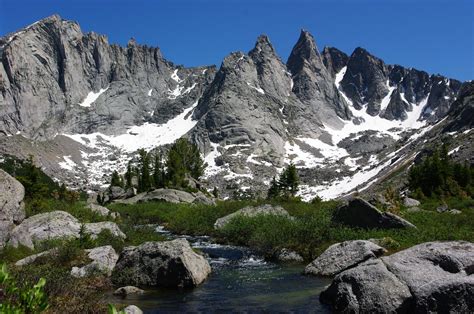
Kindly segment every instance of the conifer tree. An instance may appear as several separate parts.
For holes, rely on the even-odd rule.
[[[274,176],[270,184],[270,187],[267,193],[267,199],[274,199],[279,197],[281,193],[280,185],[279,184],[275,177]]]
[[[150,157],[148,153],[143,149],[138,150],[139,156],[139,179],[138,192],[145,192],[150,190],[151,186],[150,162]]]
[[[133,173],[131,161],[130,160],[127,166],[127,170],[125,174],[125,188],[127,188],[127,189],[132,187],[132,183]]]
[[[166,163],[168,180],[172,186],[180,187],[185,185],[184,179],[186,174],[188,174],[195,179],[198,180],[204,174],[205,165],[198,148],[195,144],[190,143],[187,139],[180,138],[172,145],[168,153],[168,157]]]
[[[119,174],[116,170],[114,171],[113,171],[111,179],[111,186],[123,187],[123,182]]]
[[[284,169],[284,170],[280,176],[279,182],[278,182],[281,189],[287,196],[292,195],[290,196],[295,196],[298,191],[299,179],[299,178],[296,167],[293,163],[290,163],[287,168]]]
[[[161,188],[165,187],[165,173],[163,161],[163,157],[161,152],[154,154],[153,169],[153,184],[155,188]]]

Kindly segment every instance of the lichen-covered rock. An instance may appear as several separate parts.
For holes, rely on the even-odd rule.
[[[108,230],[113,236],[124,239],[126,238],[126,235],[123,233],[115,222],[105,221],[107,222],[88,223],[84,224],[84,229],[85,233],[90,234],[90,235],[92,239],[96,239],[101,232],[105,230]]]
[[[0,248],[3,247],[8,240],[15,223],[20,223],[25,217],[24,203],[23,202],[25,191],[23,185],[14,178],[0,168]]]
[[[302,263],[304,260],[302,256],[296,252],[283,248],[274,254],[274,258],[279,262],[286,263]]]
[[[25,213],[23,200],[25,195],[25,191],[23,186],[21,183],[4,171],[0,169],[0,220],[3,221],[7,220],[16,223],[20,223],[25,217]]]
[[[394,228],[416,228],[415,226],[406,220],[398,216],[388,212],[381,212],[374,206],[368,202],[360,198],[354,198],[346,205],[342,206],[335,211],[332,218],[334,222],[354,227],[387,229]]]
[[[118,259],[118,255],[112,246],[108,245],[88,250],[86,250],[87,255],[92,261],[92,262],[82,267],[73,267],[71,271],[71,275],[75,277],[84,277],[96,274],[103,274],[109,276],[111,275],[114,268]]]
[[[33,243],[48,240],[64,238],[75,238],[79,237],[81,226],[79,221],[69,213],[62,211],[53,211],[32,216],[26,219],[12,230],[10,238],[8,243],[14,247],[18,247],[19,245],[23,245],[33,249],[35,244]]]
[[[121,254],[114,270],[112,279],[115,284],[128,284],[142,286],[185,287],[194,287],[200,284],[207,278],[211,271],[211,267],[204,257],[194,252],[186,239],[177,239],[172,241],[158,242],[147,242],[136,247],[131,247],[125,248]]]
[[[376,259],[372,259],[340,273],[334,279],[332,283],[320,296],[321,301],[332,305],[334,312],[371,312],[386,313],[390,312],[405,313],[469,313],[474,306],[474,243],[460,241],[450,242],[431,242],[420,244],[392,255]]]
[[[346,241],[332,245],[311,263],[306,267],[304,273],[308,275],[323,276],[333,276],[345,270],[353,267],[367,260],[376,258],[384,254],[386,250],[380,246],[370,241],[360,240],[355,240],[351,241]]]
[[[406,313],[412,307],[411,294],[408,286],[387,269],[383,262],[378,259],[371,259],[355,267],[342,272],[336,276],[330,286],[320,294],[321,302],[332,305],[332,310],[337,313],[393,313],[397,312]]]
[[[235,217],[240,216],[238,215],[249,217],[254,217],[260,215],[272,215],[285,217],[291,220],[291,217],[287,211],[283,207],[279,206],[275,206],[267,204],[259,206],[248,206],[226,216],[217,219],[213,227],[217,229],[223,228],[227,224]]]

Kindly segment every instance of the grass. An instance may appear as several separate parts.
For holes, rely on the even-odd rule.
[[[440,201],[436,200],[426,200],[421,206],[427,211],[413,212],[407,212],[403,207],[398,214],[416,225],[418,229],[396,229],[386,230],[351,228],[335,224],[331,220],[332,213],[339,204],[335,202],[322,202],[314,204],[298,202],[289,202],[280,204],[296,219],[292,220],[273,216],[237,217],[221,230],[215,230],[213,225],[217,219],[248,205],[258,205],[264,201],[235,201],[221,202],[216,206],[158,203],[149,203],[130,205],[117,204],[109,207],[119,212],[125,220],[132,224],[163,224],[169,229],[175,232],[197,235],[208,234],[223,242],[249,246],[268,254],[272,254],[276,249],[286,248],[294,250],[301,254],[308,260],[315,258],[331,244],[347,240],[381,238],[388,249],[393,252],[427,241],[464,240],[474,242],[474,201],[470,199],[452,199],[448,200],[448,204],[462,210],[462,214],[456,215],[445,213],[440,214],[435,211]]]

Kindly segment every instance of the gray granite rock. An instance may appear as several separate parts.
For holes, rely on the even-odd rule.
[[[121,287],[115,290],[113,294],[116,295],[123,296],[121,297],[126,297],[127,295],[136,294],[143,294],[145,291],[141,289],[134,286],[123,286],[125,287]]]
[[[416,228],[415,226],[406,220],[394,214],[387,212],[381,212],[374,206],[368,202],[360,198],[354,198],[345,205],[337,209],[333,215],[332,221],[354,227],[387,229],[392,228]]]
[[[81,226],[80,222],[70,214],[62,211],[53,211],[32,216],[26,219],[12,230],[10,238],[8,243],[14,247],[18,247],[19,245],[23,245],[32,249],[34,248],[34,243],[47,240],[67,238],[75,238],[79,237]]]
[[[354,240],[352,241],[346,241],[332,245],[311,263],[306,266],[304,273],[308,275],[321,276],[333,276],[347,269],[354,267],[367,260],[376,258],[384,254],[386,250],[380,246],[373,243],[373,242],[362,240]]]
[[[120,285],[125,284],[144,286],[181,287],[194,287],[202,283],[208,276],[211,272],[211,267],[204,257],[194,252],[188,242],[184,239],[177,239],[172,241],[156,242],[147,242],[136,247],[129,247],[124,249],[120,256],[113,273],[113,282]]]
[[[84,224],[84,231],[91,236],[92,239],[96,239],[101,232],[105,230],[108,230],[114,236],[123,239],[127,238],[125,237],[127,236],[123,233],[115,222],[111,222],[107,221],[106,222],[88,223]]]
[[[73,267],[71,270],[71,275],[78,278],[101,274],[108,276],[110,276],[115,266],[118,259],[118,255],[111,245],[99,247],[92,249],[86,250],[88,258],[92,260],[92,262],[84,266],[80,267]]]
[[[474,306],[474,279],[472,275],[474,271],[474,243],[460,241],[434,242],[423,243],[386,257],[370,260],[343,272],[336,276],[332,283],[320,296],[321,301],[332,305],[333,311],[338,312],[372,312],[385,313],[389,312],[406,313],[433,313],[437,312],[462,313],[468,313]]]
[[[279,206],[275,206],[267,204],[263,205],[257,206],[248,206],[226,216],[217,219],[213,227],[217,229],[223,228],[227,224],[235,217],[239,215],[249,217],[254,217],[260,215],[272,215],[285,217],[291,220],[291,217],[287,211],[283,207]]]

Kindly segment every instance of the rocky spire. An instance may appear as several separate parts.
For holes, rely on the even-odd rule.
[[[334,83],[332,76],[325,66],[317,47],[314,38],[309,32],[302,30],[300,36],[291,53],[287,62],[287,66],[293,77],[294,84],[293,91],[300,100],[309,106],[315,116],[319,118],[323,123],[337,127],[341,125],[339,118],[346,119],[350,119],[350,113],[345,102],[339,94]]]

